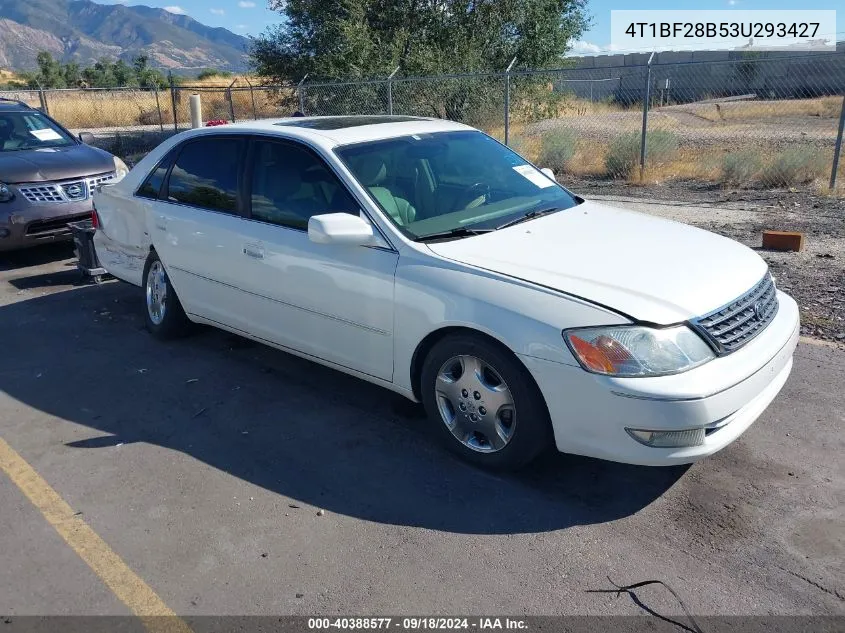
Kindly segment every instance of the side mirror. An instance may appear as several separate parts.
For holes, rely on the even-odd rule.
[[[540,171],[553,181],[557,181],[554,173],[550,168],[541,168],[541,170]]]
[[[79,139],[82,143],[90,145],[96,140],[93,134],[89,132],[81,132],[79,135]]]
[[[364,246],[374,243],[375,235],[372,226],[359,216],[346,213],[330,213],[310,217],[308,224],[308,236],[310,241],[321,244],[352,245]]]

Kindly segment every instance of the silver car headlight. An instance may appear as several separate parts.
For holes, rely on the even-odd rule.
[[[575,357],[585,370],[595,373],[619,377],[641,377],[674,374],[690,370],[715,358],[714,352],[700,337],[684,325],[660,329],[637,325],[631,326],[610,326],[572,329],[563,331],[564,339]]]
[[[8,202],[14,199],[14,194],[8,185],[0,181],[0,203]]]
[[[124,178],[128,174],[129,170],[128,166],[118,157],[114,156],[115,177],[114,182],[118,182]]]

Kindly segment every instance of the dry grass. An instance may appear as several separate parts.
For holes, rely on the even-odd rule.
[[[530,99],[517,99],[511,101],[511,117],[512,123],[526,123],[549,118],[575,118],[582,117],[586,118],[600,116],[615,112],[620,112],[629,109],[617,104],[605,101],[594,101],[566,96],[545,99],[540,95]]]
[[[143,91],[123,91],[119,92],[81,91],[79,92],[54,92],[49,94],[48,105],[50,114],[66,127],[75,128],[126,127],[144,124],[158,123],[155,93]],[[159,96],[163,110],[169,103],[169,93],[161,92]],[[145,113],[156,113],[154,121],[145,119]]]
[[[843,101],[842,97],[833,96],[819,98],[765,101],[743,101],[703,104],[689,104],[681,106],[670,106],[671,108],[689,113],[712,122],[725,121],[740,122],[748,120],[804,116],[809,116],[823,118],[835,118],[839,116]]]
[[[121,127],[126,128],[143,125],[173,124],[173,106],[170,90],[165,88],[158,93],[158,107],[155,92],[138,90],[53,92],[49,94],[48,101],[50,114],[67,127],[75,129],[91,129],[111,127]],[[250,91],[232,91],[232,98],[236,120],[282,116],[279,106],[280,95],[273,91],[254,90],[255,103],[254,108]],[[219,119],[231,120],[231,109],[224,90],[211,92],[200,91],[204,120]],[[193,91],[189,89],[178,90],[176,108],[177,117],[180,122],[190,121],[189,99]],[[215,81],[221,78],[212,78],[196,85],[207,88],[220,86]],[[232,82],[230,78],[225,86]]]
[[[761,162],[761,166],[747,182],[726,182],[724,164],[727,148],[718,148],[705,152],[695,149],[681,147],[663,160],[647,165],[642,178],[638,168],[632,169],[627,173],[617,175],[630,183],[646,185],[672,181],[692,180],[737,185],[749,185],[760,181],[762,177],[760,171],[776,162],[781,154],[776,154]],[[573,156],[567,161],[565,172],[575,176],[608,177],[607,158],[611,144],[578,138]],[[510,127],[511,147],[528,160],[542,167],[547,167],[542,161],[543,136],[539,135],[526,135],[524,125],[518,124]],[[845,194],[845,166],[839,169],[842,174],[837,190],[830,195],[840,196]],[[494,136],[503,137],[503,129],[499,127],[489,130]],[[817,183],[818,188],[829,192],[820,178]]]

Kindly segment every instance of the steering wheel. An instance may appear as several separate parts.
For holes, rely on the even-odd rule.
[[[490,187],[489,183],[483,182],[476,182],[467,189],[465,194],[466,196],[465,200],[466,200],[465,204],[459,208],[463,209],[468,208],[469,204],[482,197],[483,197],[486,201],[490,194]]]

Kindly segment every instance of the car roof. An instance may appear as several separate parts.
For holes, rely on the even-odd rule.
[[[385,139],[416,134],[427,134],[446,131],[473,130],[473,128],[456,122],[438,119],[406,116],[389,116],[383,115],[363,116],[298,117],[241,122],[224,126],[216,126],[192,130],[193,134],[246,131],[302,139],[328,148],[368,141]]]
[[[0,98],[0,111],[12,111],[27,112],[35,110],[23,102],[8,100]]]

